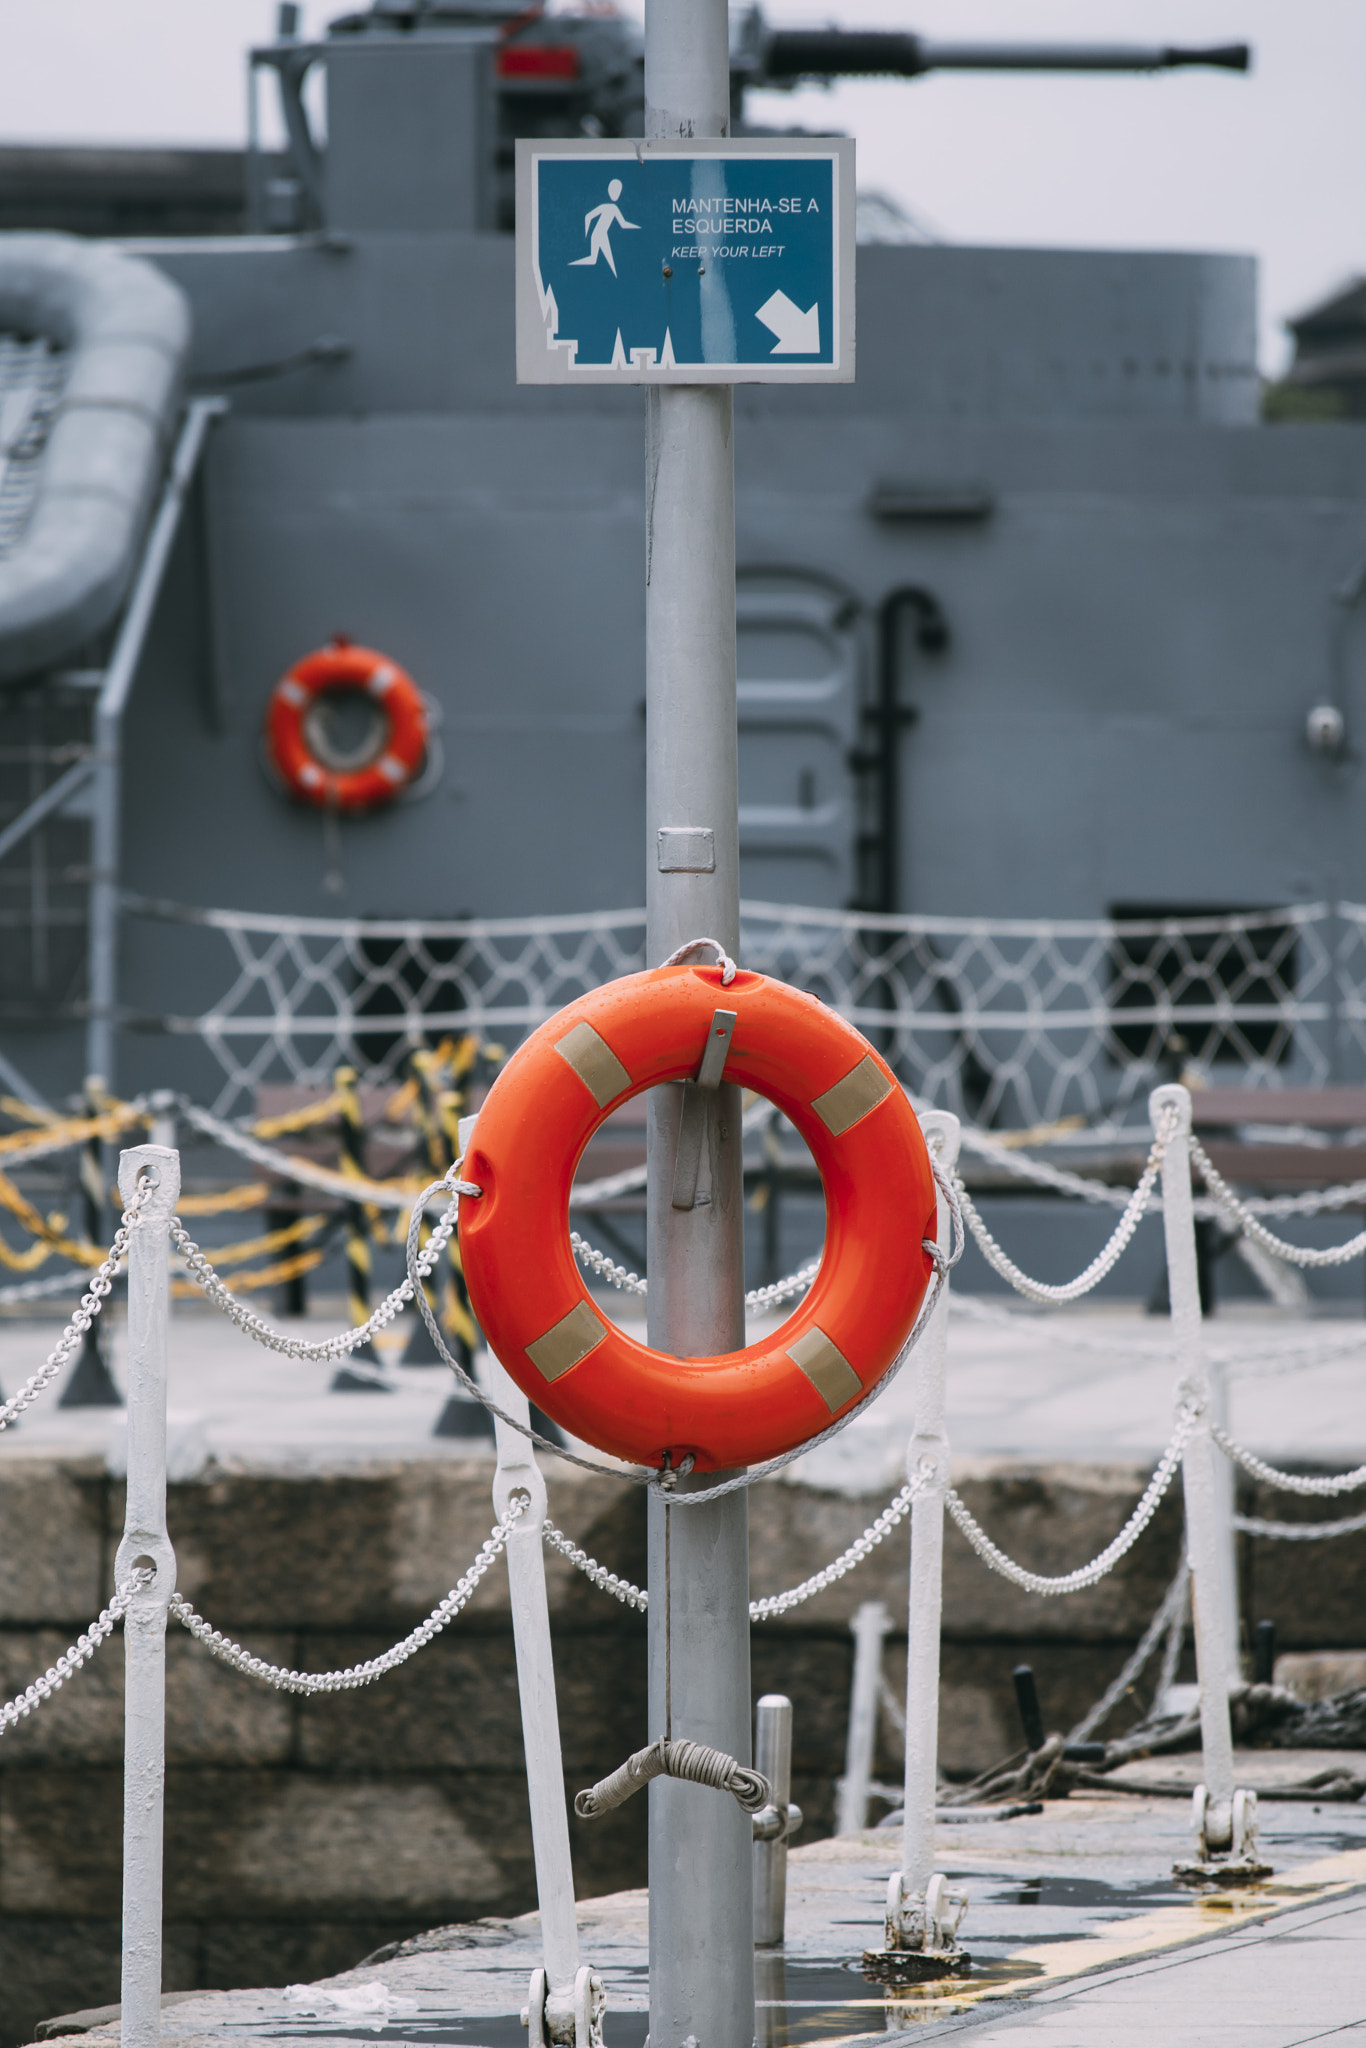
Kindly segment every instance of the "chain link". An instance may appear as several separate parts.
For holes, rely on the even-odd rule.
[[[1061,1303],[1076,1300],[1094,1288],[1113,1268],[1129,1244],[1150,1201],[1163,1159],[1175,1129],[1175,1118],[1167,1115],[1152,1143],[1142,1175],[1128,1200],[1109,1241],[1083,1271],[1071,1281],[1056,1285],[1033,1280],[1011,1260],[991,1234],[968,1193],[960,1174],[954,1174],[957,1197],[971,1233],[990,1266],[1018,1292],[1037,1303]]]
[[[97,1620],[46,1672],[27,1687],[25,1691],[0,1707],[0,1733],[27,1717],[62,1687],[66,1679],[75,1675],[109,1636],[126,1611],[131,1589],[116,1593]]]
[[[141,1174],[131,1199],[123,1214],[108,1254],[98,1268],[60,1339],[42,1366],[0,1408],[0,1431],[9,1426],[62,1371],[102,1308],[113,1287],[118,1268],[126,1256],[130,1238],[152,1184],[146,1176]]]
[[[1095,1559],[1071,1572],[1054,1577],[1037,1574],[1015,1563],[995,1544],[972,1515],[955,1489],[949,1489],[945,1503],[955,1523],[985,1563],[1024,1590],[1044,1596],[1061,1595],[1092,1586],[1108,1573],[1144,1532],[1181,1464],[1182,1453],[1198,1419],[1198,1410],[1188,1405],[1179,1410],[1177,1427],[1136,1507],[1123,1528]]]
[[[931,1475],[922,1473],[902,1487],[876,1519],[830,1564],[797,1586],[779,1594],[749,1602],[750,1622],[774,1618],[805,1602],[838,1581],[868,1556],[904,1518],[916,1496],[923,1491]],[[640,1612],[648,1610],[648,1592],[607,1570],[548,1520],[542,1525],[545,1542],[575,1565],[595,1586]]]
[[[1307,1497],[1331,1497],[1366,1486],[1366,1466],[1360,1466],[1344,1474],[1316,1477],[1287,1473],[1275,1468],[1238,1444],[1216,1425],[1211,1425],[1211,1436],[1227,1456],[1253,1476],[1271,1486]]]
[[[1275,1539],[1304,1541],[1339,1537],[1366,1530],[1366,1513],[1358,1516],[1327,1522],[1299,1524],[1270,1521],[1255,1517],[1235,1516],[1233,1526],[1240,1533]]]
[[[219,1311],[259,1345],[297,1360],[333,1361],[352,1352],[393,1321],[397,1315],[414,1297],[414,1280],[410,1272],[364,1323],[322,1341],[288,1338],[234,1296],[176,1216],[169,1225],[170,1240],[183,1259],[189,1276]],[[471,1192],[472,1184],[448,1180],[435,1184],[452,1192],[450,1202],[415,1261],[417,1273],[425,1280],[437,1266],[455,1229],[461,1192]],[[420,1222],[421,1204],[413,1213]]]
[[[588,1243],[578,1232],[570,1231],[570,1245],[579,1263],[619,1290],[641,1297],[648,1295],[648,1281],[612,1259],[609,1255]],[[784,1279],[750,1291],[745,1296],[745,1307],[751,1312],[762,1311],[807,1290],[819,1269],[820,1261],[818,1256]]]
[[[1234,1191],[1213,1164],[1203,1146],[1193,1136],[1190,1141],[1190,1156],[1219,1208],[1239,1225],[1242,1232],[1275,1258],[1304,1269],[1330,1268],[1352,1262],[1366,1253],[1366,1229],[1341,1245],[1320,1250],[1293,1245],[1273,1234],[1247,1204]]]
[[[309,1673],[269,1664],[209,1625],[178,1592],[171,1596],[169,1612],[215,1656],[244,1675],[252,1677],[278,1690],[308,1695],[327,1694],[366,1686],[398,1667],[428,1643],[460,1613],[499,1554],[505,1549],[508,1535],[529,1504],[529,1495],[516,1493],[466,1573],[417,1628],[381,1655],[338,1671]]]

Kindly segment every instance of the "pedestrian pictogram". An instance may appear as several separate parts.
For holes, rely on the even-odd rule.
[[[577,259],[570,267],[595,266],[600,256],[604,257],[614,277],[617,271],[610,240],[611,227],[616,225],[625,230],[636,230],[640,224],[627,221],[616,203],[620,198],[623,190],[621,179],[613,178],[608,185],[608,199],[585,215],[584,233],[591,235],[589,255]]]
[[[852,381],[854,143],[843,139],[800,137],[677,142],[518,142],[518,378],[533,383],[624,382],[698,383]]]

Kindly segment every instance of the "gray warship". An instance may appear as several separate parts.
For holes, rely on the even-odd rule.
[[[305,42],[285,6],[276,42],[250,52],[252,127],[246,152],[0,152],[0,778],[0,1078],[17,1099],[57,1104],[93,1076],[121,1095],[161,1086],[240,1116],[273,1084],[324,1088],[341,1060],[383,1082],[416,1042],[467,1024],[507,1043],[574,992],[640,961],[644,762],[641,393],[518,388],[513,357],[512,141],[522,135],[629,135],[641,128],[641,41],[618,15],[382,1]],[[736,390],[741,841],[749,959],[824,992],[892,1052],[908,1085],[986,1125],[1123,1121],[1155,1077],[1185,1068],[1270,1086],[1355,1080],[1366,1064],[1356,685],[1366,573],[1366,437],[1352,410],[1350,312],[1305,325],[1296,371],[1266,408],[1255,359],[1257,267],[1246,255],[944,247],[867,193],[858,259],[858,377],[852,387]],[[337,636],[377,650],[414,680],[430,718],[425,757],[393,801],[355,814],[298,800],[263,757],[263,718],[282,677]],[[1245,68],[1247,49],[946,45],[903,33],[781,29],[752,9],[733,15],[733,125],[743,131],[747,90],[823,76],[971,70]],[[374,760],[387,727],[353,695],[316,706],[315,742],[336,763]],[[287,147],[262,143],[264,94],[277,97]]]

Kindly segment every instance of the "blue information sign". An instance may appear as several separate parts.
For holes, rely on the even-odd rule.
[[[521,382],[652,382],[851,381],[853,374],[853,142],[824,138],[708,142],[518,142],[518,377]]]

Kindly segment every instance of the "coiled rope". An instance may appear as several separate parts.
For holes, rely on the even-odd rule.
[[[722,1751],[688,1740],[662,1737],[653,1744],[637,1752],[608,1777],[575,1796],[575,1814],[584,1819],[594,1818],[619,1806],[658,1776],[670,1776],[731,1793],[746,1812],[753,1814],[772,1802],[772,1790],[766,1777]]]

